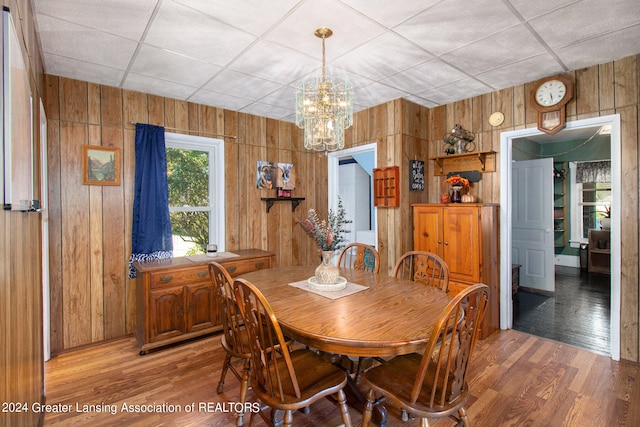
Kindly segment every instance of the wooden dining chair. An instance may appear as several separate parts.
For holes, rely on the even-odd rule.
[[[437,255],[430,252],[422,251],[409,251],[401,256],[396,264],[392,274],[394,277],[403,278],[435,287],[445,292],[448,292],[449,276],[449,268],[445,261]]]
[[[243,409],[248,388],[251,355],[248,342],[248,335],[243,323],[242,316],[237,305],[233,288],[233,280],[227,270],[220,264],[214,261],[209,263],[209,272],[211,280],[214,285],[218,303],[219,313],[222,319],[223,333],[221,340],[221,345],[226,354],[217,390],[218,394],[223,393],[225,378],[229,370],[240,380],[240,401]],[[244,412],[237,412],[236,426],[243,426]],[[242,369],[238,370],[233,363],[234,359],[242,361]]]
[[[378,251],[372,246],[365,244],[356,242],[347,245],[340,254],[338,261],[338,266],[341,267],[362,271],[378,273],[380,266],[380,260]]]
[[[292,350],[286,341],[277,319],[269,303],[259,289],[247,280],[241,278],[234,281],[234,288],[237,299],[249,337],[252,366],[250,373],[251,386],[257,397],[262,403],[259,413],[264,422],[272,426],[276,424],[275,415],[278,410],[284,411],[284,426],[292,426],[293,411],[305,408],[321,398],[334,395],[345,426],[351,426],[344,388],[347,384],[347,374],[341,369],[329,362],[313,351],[305,348]],[[272,409],[270,418],[265,413],[263,404]],[[252,411],[249,426],[253,421],[254,413]]]
[[[489,296],[489,288],[484,284],[476,284],[468,287],[454,297],[440,315],[423,354],[415,353],[395,357],[383,364],[367,371],[363,377],[363,385],[369,388],[366,405],[362,420],[362,427],[368,426],[374,404],[386,400],[390,401],[402,410],[421,418],[421,426],[428,427],[428,418],[438,418],[451,417],[460,425],[469,427],[470,423],[464,406],[469,396],[469,387],[466,377],[476,338]]]

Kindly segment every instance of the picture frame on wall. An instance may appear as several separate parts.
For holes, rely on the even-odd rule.
[[[91,145],[82,145],[82,163],[83,185],[90,185],[120,186],[121,152],[120,148],[114,147],[107,147]]]

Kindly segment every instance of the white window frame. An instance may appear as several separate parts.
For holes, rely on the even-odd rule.
[[[186,211],[209,211],[209,243],[217,243],[219,252],[225,251],[225,243],[226,239],[225,228],[225,180],[224,141],[220,139],[208,138],[190,135],[165,132],[165,144],[167,148],[173,148],[190,149],[209,152],[210,165],[209,182],[210,195],[209,196],[209,206],[192,209],[187,209],[180,207],[169,207],[169,212]]]

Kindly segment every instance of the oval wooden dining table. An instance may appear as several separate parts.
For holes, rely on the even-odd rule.
[[[259,288],[271,305],[285,334],[299,342],[326,352],[358,357],[387,357],[415,352],[424,348],[441,312],[451,299],[448,294],[430,286],[381,274],[344,269],[340,269],[340,275],[351,283],[369,288],[336,299],[332,299],[289,285],[296,282],[305,281],[314,275],[315,266],[289,266],[261,270],[241,275]]]
[[[348,283],[368,287],[364,290],[334,299],[311,292],[302,283],[302,289],[289,284],[305,281],[314,275],[315,266],[291,266],[266,269],[244,274],[240,276],[257,286],[271,305],[285,335],[305,345],[328,353],[356,357],[388,357],[411,353],[424,349],[439,316],[451,299],[448,294],[436,288],[404,279],[373,273],[341,268],[339,273]],[[361,411],[365,402],[364,396],[350,376],[350,381],[346,391],[350,404]],[[387,412],[383,405],[375,405],[372,421],[381,426],[387,425]]]

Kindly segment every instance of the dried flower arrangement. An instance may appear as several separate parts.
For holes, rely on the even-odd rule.
[[[333,251],[344,247],[344,233],[350,232],[343,226],[353,221],[346,219],[346,213],[340,198],[339,197],[337,212],[333,212],[330,208],[327,220],[321,220],[318,215],[315,209],[309,209],[307,219],[297,219],[303,229],[309,236],[313,238],[320,250],[327,251]]]

